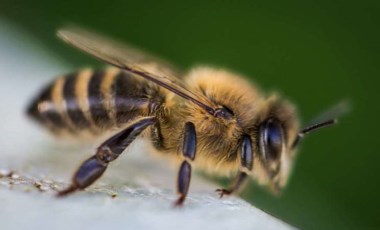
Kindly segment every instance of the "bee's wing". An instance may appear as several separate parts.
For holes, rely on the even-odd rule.
[[[299,131],[298,136],[294,142],[293,143],[293,148],[297,146],[300,141],[304,136],[304,135],[324,127],[326,127],[337,123],[337,118],[349,112],[350,110],[350,105],[347,101],[343,101],[338,104],[334,106],[314,119],[307,125]]]
[[[181,80],[176,77],[180,73],[164,61],[154,58],[150,55],[147,55],[131,47],[124,45],[100,35],[81,29],[72,27],[59,30],[57,34],[59,38],[79,49],[105,62],[138,75],[159,85],[196,104],[204,109],[209,113],[214,114],[213,105],[207,97],[190,91]]]
[[[308,124],[306,127],[311,127],[317,124],[324,123],[324,122],[333,121],[333,123],[336,123],[338,118],[348,113],[351,109],[350,103],[347,101],[341,101],[341,102],[333,106],[321,114],[319,115],[310,122]]]

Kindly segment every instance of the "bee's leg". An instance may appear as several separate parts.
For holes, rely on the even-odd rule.
[[[241,149],[240,153],[241,169],[241,170],[235,179],[233,184],[232,185],[229,189],[217,189],[216,192],[218,192],[221,198],[225,195],[229,195],[235,192],[237,192],[245,185],[248,178],[248,174],[243,171],[251,171],[253,167],[253,152],[251,139],[248,135],[244,135],[243,137]]]
[[[229,195],[236,192],[240,191],[244,185],[247,183],[245,183],[247,180],[247,174],[244,172],[239,172],[239,173],[234,180],[233,184],[227,189],[217,189],[216,192],[218,192],[221,198],[225,195]]]
[[[117,158],[139,134],[149,126],[155,124],[157,120],[155,117],[145,117],[132,124],[122,131],[113,136],[100,145],[97,150],[96,154],[85,161],[81,165],[74,175],[71,186],[65,190],[59,192],[57,196],[63,196],[73,192],[77,190],[82,190],[90,185],[98,179],[105,171],[109,163]]]
[[[195,128],[193,123],[187,122],[185,125],[183,144],[182,151],[182,155],[184,159],[180,167],[179,174],[178,172],[177,191],[179,197],[175,203],[176,207],[182,205],[187,195],[190,183],[191,177],[191,167],[190,163],[194,160],[196,152],[196,133]]]

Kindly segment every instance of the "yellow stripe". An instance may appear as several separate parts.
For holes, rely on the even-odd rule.
[[[104,99],[103,101],[103,105],[106,110],[107,111],[110,118],[111,122],[116,123],[116,114],[114,97],[114,93],[112,90],[112,85],[114,82],[115,78],[120,71],[119,69],[113,67],[109,67],[111,68],[106,69],[104,78],[102,79],[101,88],[100,86],[101,93]]]
[[[59,77],[55,82],[52,89],[51,95],[51,99],[53,103],[55,109],[61,117],[66,126],[72,130],[74,130],[74,127],[67,115],[66,110],[66,104],[64,100],[63,93],[63,89],[65,82],[65,78],[63,77]]]
[[[88,98],[88,86],[90,81],[93,74],[93,71],[90,69],[84,69],[78,73],[77,80],[75,86],[75,93],[76,99],[80,109],[83,113],[85,117],[91,125],[91,129],[97,133],[98,129],[94,123],[90,110],[90,106]]]
[[[51,93],[51,98],[54,105],[55,110],[59,112],[61,114],[64,109],[63,106],[64,102],[63,93],[63,87],[65,80],[63,77],[58,77],[54,83]]]

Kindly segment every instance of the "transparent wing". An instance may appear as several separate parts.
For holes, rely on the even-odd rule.
[[[302,138],[307,134],[314,131],[337,123],[337,119],[350,111],[350,105],[347,101],[343,101],[329,109],[314,119],[307,125],[299,131],[298,135],[296,139],[292,145],[294,149],[299,143]]]
[[[331,123],[336,123],[338,118],[348,113],[351,109],[351,107],[348,101],[343,101],[335,105],[316,117],[312,121],[308,123],[304,129],[305,130],[311,129],[307,127],[312,127],[316,125],[330,122]]]
[[[74,27],[60,29],[56,35],[67,43],[107,63],[136,74],[159,85],[196,104],[204,109],[209,113],[214,114],[213,105],[208,98],[200,94],[188,90],[185,84],[175,76],[179,76],[179,71],[166,62],[141,52],[134,48],[86,30]]]

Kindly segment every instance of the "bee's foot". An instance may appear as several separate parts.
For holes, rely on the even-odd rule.
[[[177,202],[174,202],[173,206],[177,208],[178,207],[182,207],[185,199],[185,196],[181,196],[175,201]]]
[[[60,191],[57,193],[57,197],[63,197],[67,195],[72,193],[77,190],[77,187],[73,185],[71,185],[71,186],[61,191]]]
[[[232,191],[228,189],[216,189],[216,192],[219,194],[220,198],[223,198],[224,195],[231,195],[233,191]]]

